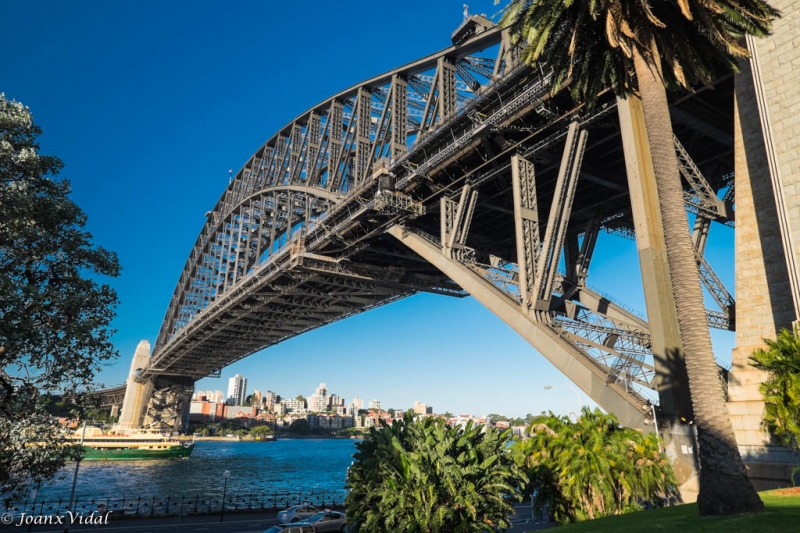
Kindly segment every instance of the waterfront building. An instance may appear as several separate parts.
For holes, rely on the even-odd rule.
[[[238,374],[229,379],[229,383],[227,400],[230,405],[243,405],[246,397],[246,393],[247,379]]]
[[[224,416],[227,419],[251,418],[255,418],[257,413],[257,406],[225,405]]]
[[[190,401],[190,420],[202,422],[215,422],[223,417],[225,405],[220,402],[210,402],[206,400],[202,400],[198,401]]]
[[[287,414],[292,413],[302,413],[306,411],[304,402],[295,398],[285,398],[281,400],[280,405],[282,406],[283,412]]]

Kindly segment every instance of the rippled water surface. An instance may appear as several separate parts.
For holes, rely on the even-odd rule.
[[[154,496],[192,497],[197,496],[218,496],[223,490],[223,471],[230,471],[227,488],[228,493],[257,493],[283,491],[339,490],[344,488],[347,468],[351,464],[356,441],[347,439],[286,439],[272,442],[198,442],[190,458],[184,459],[103,462],[85,461],[80,464],[76,494],[81,498],[131,498]],[[41,488],[39,495],[48,499],[69,498],[75,465],[70,463],[61,473],[55,485]]]

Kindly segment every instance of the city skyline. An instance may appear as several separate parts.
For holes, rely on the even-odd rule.
[[[9,24],[0,37],[0,45],[15,52],[15,60],[7,63],[1,92],[29,106],[42,131],[40,153],[60,157],[66,165],[60,176],[72,180],[74,201],[88,213],[88,228],[98,244],[120,253],[122,277],[109,281],[121,296],[113,340],[121,355],[117,362],[106,367],[98,379],[110,386],[125,381],[136,345],[144,338],[154,342],[180,272],[208,212],[228,184],[228,169],[237,170],[268,137],[305,109],[357,82],[449,46],[451,33],[462,20],[462,2],[409,2],[403,10],[373,3],[347,6],[298,2],[287,5],[235,4],[224,8],[200,3],[188,11],[183,6],[144,1],[134,10],[118,4],[53,4],[44,9],[37,3],[11,0],[4,8]],[[419,294],[307,333],[222,368],[221,377],[200,379],[195,390],[224,390],[226,381],[237,374],[251,378],[250,387],[261,390],[267,378],[273,390],[314,390],[305,384],[335,383],[338,396],[381,400],[383,407],[408,406],[422,400],[442,412],[519,416],[549,410],[566,415],[580,405],[594,405],[583,392],[576,395],[565,387],[543,388],[571,384],[548,361],[475,300]],[[637,310],[645,310],[635,242],[602,233],[587,282]],[[728,287],[733,289],[733,229],[715,226],[705,255]],[[734,340],[730,332],[712,331],[717,358],[727,366]],[[494,15],[502,8],[491,1],[470,2],[470,12]],[[332,27],[360,27],[358,44],[348,32],[331,31]],[[413,27],[414,38],[387,39],[387,35],[407,33]],[[304,25],[280,24],[306,14]],[[279,21],[264,32],[263,20]]]

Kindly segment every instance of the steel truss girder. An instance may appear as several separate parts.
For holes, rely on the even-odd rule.
[[[316,274],[326,274],[335,276],[336,278],[358,280],[372,283],[377,287],[398,288],[405,291],[426,292],[456,296],[464,296],[463,292],[457,287],[446,281],[426,279],[416,275],[411,275],[400,269],[386,268],[380,268],[368,265],[361,265],[350,262],[341,262],[334,259],[314,254],[306,254],[303,259],[302,268],[307,271]]]
[[[514,215],[517,255],[517,260],[520,270],[519,283],[521,299],[521,304],[526,313],[534,306],[536,301],[534,290],[536,279],[536,266],[539,260],[540,252],[539,219],[534,165],[518,155],[513,155],[512,160],[512,188],[514,204]]]
[[[729,213],[725,202],[719,199],[716,194],[677,137],[673,136],[680,171],[695,194],[685,193],[687,209],[695,214],[713,219],[720,219],[727,224],[733,224],[733,212]]]
[[[518,301],[508,296],[466,265],[445,256],[439,246],[409,228],[398,226],[388,228],[388,233],[430,262],[499,317],[526,340],[603,408],[616,414],[623,425],[643,428],[646,415],[641,408],[647,401],[631,388],[627,390],[617,382],[608,382],[606,369],[599,363],[591,358],[579,347],[551,327],[522,312]]]
[[[548,309],[553,286],[570,215],[587,138],[587,131],[579,128],[579,122],[571,122],[569,129],[550,211],[540,254],[537,260],[533,294],[537,301],[535,305],[537,309]]]
[[[461,188],[458,202],[443,196],[440,201],[440,209],[444,215],[441,219],[441,239],[443,252],[449,257],[466,254],[470,252],[465,246],[478,196],[478,191],[472,189],[468,184]]]

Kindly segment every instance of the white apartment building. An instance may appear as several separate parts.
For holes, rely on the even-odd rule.
[[[280,405],[282,405],[283,413],[302,413],[306,411],[304,404],[304,402],[299,400],[295,398],[286,398],[281,400]]]
[[[236,405],[243,405],[246,397],[247,379],[238,374],[229,379],[229,383],[227,400],[229,404]]]

